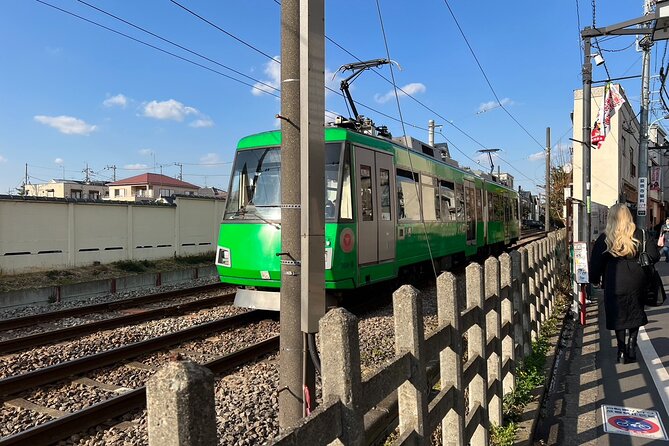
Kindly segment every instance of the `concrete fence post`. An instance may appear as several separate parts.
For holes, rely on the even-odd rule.
[[[395,335],[396,354],[401,355],[407,352],[412,353],[412,377],[398,388],[399,424],[400,436],[405,432],[413,430],[417,433],[417,440],[415,444],[428,444],[431,432],[426,432],[428,409],[428,394],[423,321],[422,300],[417,289],[409,285],[404,285],[393,293],[393,304]]]
[[[541,287],[544,289],[543,304],[544,309],[542,321],[546,321],[550,316],[550,306],[549,302],[551,298],[548,287],[548,238],[542,239],[540,244],[541,250]]]
[[[493,346],[492,351],[485,350],[485,357],[487,357],[487,387],[494,389],[488,405],[489,422],[501,426],[502,422],[501,351],[501,314],[500,281],[500,269],[499,262],[496,258],[490,257],[484,261],[484,275],[485,291],[484,296],[486,301],[492,300],[492,306],[487,303],[483,306],[492,309],[485,315],[486,337],[486,346]]]
[[[530,327],[531,340],[534,341],[537,337],[537,323],[536,319],[537,315],[537,304],[538,298],[536,294],[534,263],[534,246],[530,243],[527,247],[527,276],[529,305]]]
[[[454,407],[447,414],[442,423],[442,445],[447,446],[459,446],[465,444],[464,435],[464,396],[462,384],[462,335],[460,331],[460,313],[457,298],[457,279],[452,273],[446,272],[440,275],[437,280],[438,321],[440,326],[450,324],[453,328],[453,335],[450,346],[440,352],[441,388],[445,389],[452,384],[455,390]]]
[[[206,446],[217,444],[217,438],[216,417],[214,395],[214,380],[211,371],[191,361],[171,361],[147,381],[148,438],[150,446]]]
[[[520,251],[515,250],[510,253],[511,261],[512,287],[513,299],[512,298],[513,308],[513,314],[515,350],[516,365],[519,365],[522,360],[525,356],[525,346],[528,328],[524,326],[526,318],[524,315],[525,311],[523,296],[522,256]]]
[[[527,357],[531,351],[531,346],[530,342],[534,339],[532,333],[533,324],[532,321],[532,310],[533,308],[531,304],[532,297],[530,293],[529,255],[527,248],[523,247],[519,249],[521,264],[521,305],[520,309],[522,318],[523,336],[523,349],[524,347],[523,357]]]
[[[502,328],[507,327],[507,331],[502,338],[502,355],[501,362],[504,370],[506,363],[510,364],[506,369],[506,373],[502,373],[503,394],[512,393],[515,388],[516,342],[522,346],[522,340],[518,343],[515,331],[520,324],[514,319],[514,298],[515,300],[513,285],[514,278],[512,274],[512,258],[508,253],[504,253],[499,257],[500,265],[500,270],[501,324]]]
[[[325,404],[340,400],[343,406],[342,415],[342,438],[332,443],[336,445],[351,445],[356,446],[364,444],[364,414],[360,412],[360,400],[362,393],[358,323],[357,318],[343,308],[337,308],[326,313],[319,323],[322,356],[321,361],[323,374],[322,378],[323,400]]]
[[[469,411],[471,415],[480,404],[483,415],[471,438],[471,444],[484,446],[488,445],[487,389],[486,339],[485,320],[485,314],[480,322],[467,331],[468,361],[472,361],[476,356],[481,357],[479,373],[475,375],[468,387]],[[466,267],[466,295],[467,307],[479,307],[482,313],[484,306],[484,288],[482,268],[479,264],[472,263]]]

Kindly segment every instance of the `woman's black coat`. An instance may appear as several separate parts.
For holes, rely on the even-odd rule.
[[[620,330],[639,327],[647,323],[647,317],[644,310],[644,292],[647,279],[643,270],[638,263],[639,251],[632,257],[623,258],[614,256],[606,251],[605,236],[603,232],[594,244],[590,265],[590,283],[595,284],[603,283],[605,300],[606,328],[610,330]],[[654,264],[660,257],[656,240],[646,232],[646,251]],[[641,242],[642,238],[642,231],[637,228],[633,237]]]

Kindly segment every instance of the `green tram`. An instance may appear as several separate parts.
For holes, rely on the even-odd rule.
[[[440,150],[414,140],[407,147],[405,138],[389,139],[339,127],[325,127],[325,282],[327,290],[349,290],[397,278],[429,264],[431,256],[438,270],[448,268],[452,261],[496,251],[519,238],[518,195],[513,189],[493,180],[492,176],[459,168],[455,162],[443,157]],[[221,282],[239,286],[236,303],[247,307],[279,309],[280,259],[276,254],[281,252],[281,197],[280,193],[281,131],[273,131],[245,137],[239,142],[233,166],[225,211],[220,226],[216,262]]]

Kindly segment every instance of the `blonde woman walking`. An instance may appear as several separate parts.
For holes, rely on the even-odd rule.
[[[601,234],[593,246],[590,264],[590,282],[595,285],[603,284],[605,301],[606,329],[615,330],[618,348],[617,363],[622,360],[626,363],[635,362],[638,329],[648,322],[644,309],[644,293],[647,277],[638,262],[639,255],[643,250],[641,243],[643,236],[642,230],[636,228],[629,210],[625,205],[617,204],[610,208],[605,233]],[[656,242],[646,233],[645,250],[654,264],[660,257]]]

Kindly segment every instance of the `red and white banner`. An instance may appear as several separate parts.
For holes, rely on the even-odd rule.
[[[596,148],[600,148],[610,130],[611,123],[611,119],[625,102],[624,97],[620,94],[619,85],[609,83],[604,87],[603,104],[600,106],[599,115],[593,126],[591,134],[591,141],[592,145],[596,145]]]
[[[650,172],[650,183],[649,188],[650,190],[659,191],[661,190],[661,170],[660,166],[652,166]]]

